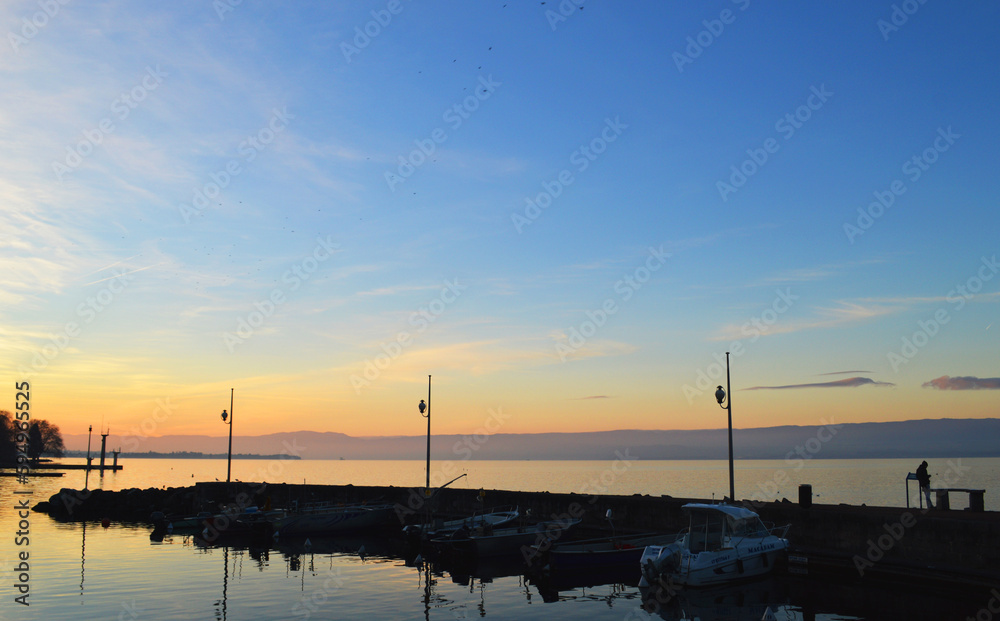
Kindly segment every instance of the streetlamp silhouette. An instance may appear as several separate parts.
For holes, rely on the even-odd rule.
[[[431,375],[428,375],[428,396],[426,402],[422,399],[418,405],[419,413],[427,419],[427,437],[426,460],[426,474],[425,495],[429,495],[430,491],[430,450],[431,428],[431,413],[430,409],[431,395]]]
[[[729,359],[730,353],[726,352],[727,367],[726,365],[727,379],[726,390],[723,390],[722,385],[718,386],[715,396],[720,406],[728,411],[728,434],[729,456],[729,468],[730,502],[735,502],[734,479],[733,448],[732,422]]]
[[[225,410],[222,411],[221,416],[223,423],[229,425],[229,441],[227,465],[227,483],[229,483],[231,478],[232,439],[233,404],[233,390],[231,387],[231,402],[229,412]]]

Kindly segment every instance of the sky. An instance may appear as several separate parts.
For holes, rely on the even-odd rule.
[[[430,388],[435,433],[721,428],[728,423],[713,394],[730,370],[735,428],[934,418],[996,417],[1000,302],[996,155],[1000,7],[991,2],[858,1],[807,3],[548,0],[263,2],[226,0],[159,3],[6,1],[0,8],[0,362],[7,387],[0,408],[14,410],[18,382],[30,383],[30,412],[73,434],[109,426],[113,435],[227,434],[219,413],[232,403],[236,436],[308,429],[361,436],[425,434],[427,424],[416,408]]]

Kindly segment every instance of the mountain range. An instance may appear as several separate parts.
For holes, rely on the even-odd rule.
[[[935,419],[892,422],[828,424],[812,426],[782,426],[733,430],[734,454],[736,459],[885,458],[1000,457],[1000,419],[985,419]],[[726,459],[728,455],[727,429],[698,430],[622,430],[591,432],[473,435],[432,435],[432,459],[575,460],[605,460],[624,455],[641,459]],[[426,436],[397,436],[355,437],[336,432],[292,431],[256,436],[234,436],[233,453],[288,454],[307,459],[423,459],[426,454]],[[110,435],[107,449],[120,448],[126,452],[168,452],[182,451],[218,453],[227,451],[227,436],[171,435],[152,437]],[[87,434],[64,434],[67,450],[87,450]],[[99,438],[92,441],[92,453],[99,453]]]

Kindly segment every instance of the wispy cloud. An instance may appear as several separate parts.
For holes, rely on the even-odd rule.
[[[889,315],[898,312],[898,308],[876,305],[865,305],[853,302],[843,301],[838,301],[836,306],[816,309],[814,317],[797,321],[788,321],[780,320],[760,331],[761,336],[768,336],[798,332],[807,330],[833,328],[869,320],[877,317]],[[751,324],[749,320],[742,324],[732,324],[722,327],[712,339],[716,341],[740,339],[745,338],[757,330],[751,331]]]
[[[772,390],[785,389],[808,388],[852,388],[869,385],[878,386],[895,386],[895,384],[887,382],[878,382],[869,378],[859,377],[853,377],[841,380],[826,382],[801,384],[778,386],[758,386],[745,389],[746,390]]]
[[[1000,378],[980,378],[972,376],[962,376],[956,377],[943,376],[921,384],[925,388],[934,388],[940,390],[991,390],[1000,389]]]
[[[436,289],[440,289],[442,285],[436,284],[434,285],[406,285],[387,287],[383,287],[371,290],[358,292],[356,295],[360,297],[373,296],[388,296],[417,291],[422,291]]]
[[[824,265],[813,267],[798,268],[784,271],[750,284],[749,287],[779,285],[784,284],[814,282],[828,279],[837,276],[841,273],[859,267],[867,266],[874,263],[883,263],[884,259],[873,259],[863,261]]]
[[[863,298],[858,301],[867,303],[884,304],[889,304],[909,307],[932,303],[936,304],[955,303],[955,296],[918,296],[883,298]],[[990,293],[980,293],[974,294],[968,299],[971,301],[995,301],[1000,299],[1000,292],[994,292]]]
[[[604,399],[608,399],[613,398],[607,395],[596,395],[592,396],[580,397],[573,399],[576,400],[583,400]]]
[[[832,372],[817,374],[823,376],[830,375],[853,374],[869,374],[873,372],[864,370],[853,370],[849,371],[844,371]]]

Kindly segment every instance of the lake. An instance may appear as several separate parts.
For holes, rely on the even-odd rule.
[[[0,619],[358,619],[376,616],[397,619],[760,619],[768,607],[781,619],[966,619],[988,610],[992,595],[829,582],[808,576],[782,574],[735,588],[684,591],[662,603],[643,599],[634,576],[610,576],[604,584],[583,585],[525,578],[515,565],[494,562],[468,567],[413,563],[412,554],[386,540],[372,537],[276,543],[258,548],[237,543],[212,547],[189,535],[169,535],[160,542],[151,541],[149,529],[113,524],[106,529],[95,523],[57,523],[43,514],[30,513],[27,542],[15,543],[19,519],[14,504],[26,499],[32,506],[64,487],[83,488],[85,472],[71,471],[61,478],[33,478],[27,486],[6,477],[0,480],[0,519],[4,594]],[[728,489],[727,461],[622,461],[474,461],[432,464],[432,478],[439,484],[463,474],[452,487],[563,492],[669,495],[680,497],[720,498]],[[905,477],[920,461],[888,460],[811,460],[798,467],[781,461],[736,461],[737,496],[796,499],[799,483],[811,483],[818,503],[905,505]],[[235,460],[233,479],[294,483],[423,486],[423,461]],[[199,480],[225,479],[226,460],[128,459],[122,472],[90,475],[90,487],[111,490],[190,485]],[[934,484],[957,476],[952,486],[985,488],[987,509],[996,510],[1000,459],[930,460]],[[27,572],[30,607],[16,603],[16,580]],[[960,507],[963,499],[953,498],[952,507]],[[17,569],[25,561],[28,572]]]

